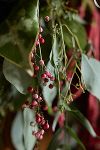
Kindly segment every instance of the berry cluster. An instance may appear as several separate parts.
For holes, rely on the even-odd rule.
[[[22,108],[27,108],[25,107],[32,109],[34,109],[36,116],[35,115],[35,120],[34,122],[30,122],[30,125],[33,127],[38,126],[38,131],[32,131],[32,135],[34,135],[38,140],[42,140],[43,138],[43,136],[46,130],[49,129],[49,124],[47,120],[45,118],[42,112],[43,111],[47,111],[48,109],[49,108],[45,105],[44,107],[44,103],[45,103],[39,91],[39,89],[37,90],[32,88],[34,87],[30,86],[29,86],[27,90],[29,94],[31,94],[32,99],[31,102],[27,102],[23,104]],[[31,62],[34,70],[34,74],[33,77],[38,78],[38,76],[41,80],[43,84],[43,85],[47,85],[48,82],[51,81],[49,85],[48,85],[50,89],[52,89],[54,85],[52,83],[51,85],[52,81],[55,81],[55,77],[53,77],[53,75],[48,71],[47,71],[43,58],[42,60],[42,56],[38,57],[40,58],[40,60],[36,59],[37,57],[37,50],[41,50],[40,46],[45,43],[45,40],[42,35],[43,29],[41,26],[39,32],[38,37],[35,43],[35,48],[32,50],[31,55]],[[49,16],[46,16],[45,19],[46,23],[47,22],[50,20]]]
[[[33,89],[34,88],[30,86],[27,90],[30,95],[31,93],[32,99],[32,100],[30,103],[29,101],[25,102],[22,106],[22,108],[28,108],[33,109],[36,113],[35,120],[34,122],[30,122],[30,125],[33,127],[35,127],[37,124],[39,129],[38,131],[33,131],[32,134],[33,135],[39,140],[42,140],[43,139],[43,135],[48,128],[49,130],[49,124],[47,120],[45,120],[44,115],[40,112],[43,112],[40,110],[44,109],[42,110],[46,110],[48,109],[47,106],[43,107],[42,104],[43,100],[42,96],[40,96],[38,91]]]

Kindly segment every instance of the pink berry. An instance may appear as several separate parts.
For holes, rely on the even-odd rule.
[[[36,123],[40,123],[41,121],[41,117],[36,117]]]
[[[42,80],[43,79],[47,77],[47,75],[45,73],[41,75]]]
[[[44,60],[40,60],[39,63],[41,66],[44,66]]]
[[[32,93],[34,89],[32,88],[34,87],[29,86],[27,89],[28,92],[31,93]]]
[[[40,124],[43,125],[45,124],[45,120],[43,119]]]
[[[50,72],[46,71],[45,73],[48,77],[49,78],[53,77],[52,76]]]
[[[43,135],[45,131],[42,129],[38,132]]]
[[[33,97],[33,98],[38,99],[39,95],[38,97],[38,94],[34,94]]]
[[[34,70],[37,71],[39,70],[39,66],[34,66]]]
[[[39,41],[36,41],[36,46],[40,45],[39,44]]]
[[[53,88],[53,84],[49,84],[49,88],[52,89]]]
[[[38,102],[42,101],[42,97],[39,96],[37,100]]]
[[[49,22],[50,18],[49,16],[46,16],[45,19],[46,22]]]
[[[50,79],[51,81],[55,81],[55,77],[52,76]]]
[[[41,44],[44,44],[45,42],[44,38],[40,38],[39,40]]]
[[[40,33],[44,32],[43,31],[43,28],[41,26],[40,28]]]
[[[49,124],[47,123],[49,122],[45,123],[43,127],[45,131],[46,130],[49,129]]]
[[[43,139],[43,135],[40,135],[38,139],[41,140]]]
[[[57,112],[58,108],[59,107],[55,106],[53,108],[53,112]]]
[[[37,132],[35,135],[37,139],[40,139],[40,133]]]
[[[42,37],[42,35],[40,33],[38,36],[38,39],[41,39]]]
[[[48,106],[44,106],[43,109],[45,111],[49,110],[48,109]]]
[[[38,106],[38,102],[36,101],[32,101],[31,105],[32,107],[37,106]]]

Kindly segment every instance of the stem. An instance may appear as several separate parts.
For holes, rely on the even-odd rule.
[[[65,26],[71,35],[72,35],[76,42],[78,47],[82,54],[82,50],[77,37],[69,28],[67,25],[63,24],[62,26]]]
[[[62,56],[64,52],[65,60],[65,67],[67,63],[67,61],[69,59],[67,59],[65,47],[64,38],[63,32],[62,25],[59,19],[58,19],[60,27],[62,39],[62,41],[63,51]]]

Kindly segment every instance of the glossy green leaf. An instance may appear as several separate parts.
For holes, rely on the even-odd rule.
[[[12,84],[13,84],[20,93],[25,94],[27,93],[27,90],[28,86],[35,86],[36,84],[35,78],[34,80],[26,71],[19,67],[18,67],[15,65],[6,60],[5,60],[3,64],[3,72],[6,79]]]
[[[77,36],[80,46],[81,46],[82,50],[85,50],[85,48],[87,44],[87,37],[85,29],[82,24],[81,24],[78,22],[74,20],[75,21],[68,19],[67,18],[64,22],[64,24],[68,26],[68,27],[75,36]],[[64,38],[66,44],[68,48],[73,48],[72,40],[72,36],[65,26],[63,26],[63,30]]]
[[[38,30],[39,27],[38,22],[38,0],[33,0],[35,1],[29,0],[30,1],[24,0],[20,2],[18,6],[16,6],[10,15],[7,20],[0,25],[0,28],[3,30],[0,30],[0,55],[5,58],[12,62],[18,64],[16,65],[24,67],[28,68],[29,66],[28,58],[29,56],[29,52],[30,52],[35,40]]]
[[[86,87],[89,92],[90,92],[99,99],[100,99],[100,89],[99,91],[100,87],[100,62],[93,58],[88,58],[84,53],[82,56],[81,69],[83,82],[85,82]]]
[[[71,136],[80,146],[83,150],[86,150],[85,146],[83,144],[79,138],[78,137],[75,131],[71,128],[67,126],[66,125],[67,133],[68,131],[69,135],[71,135]]]

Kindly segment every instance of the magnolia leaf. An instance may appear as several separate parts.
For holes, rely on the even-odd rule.
[[[34,80],[30,75],[29,77],[29,75],[26,71],[19,67],[18,67],[15,65],[6,60],[4,60],[3,67],[3,72],[6,79],[12,84],[13,84],[20,93],[25,94],[27,93],[27,90],[28,86],[35,86],[36,84],[35,78]]]
[[[57,92],[57,88],[55,86],[51,89],[49,88],[49,84],[53,84],[55,82],[53,81],[49,81],[46,86],[43,86],[43,96],[45,100],[47,103],[47,105],[51,107],[52,105],[52,103],[54,99],[56,96]],[[54,67],[52,66],[50,62],[49,62],[47,66],[47,70],[54,76],[55,75],[54,72]]]
[[[30,68],[29,67],[28,57],[35,40],[38,30],[39,27],[38,22],[38,0],[33,0],[35,1],[30,0],[28,1],[24,0],[20,2],[19,2],[17,7],[16,5],[16,9],[14,8],[8,19],[3,22],[0,26],[0,27],[2,30],[0,30],[0,55],[8,60],[13,63],[16,63],[16,65],[21,66],[26,68]],[[5,31],[2,31],[3,29]]]
[[[82,142],[81,141],[78,137],[74,130],[68,126],[66,126],[67,131],[71,136],[72,137],[74,138],[76,142],[80,145],[83,150],[87,150],[86,149]]]
[[[83,25],[78,22],[74,20],[75,21],[67,19],[64,21],[64,24],[68,26],[69,30],[71,30],[72,33],[76,36],[77,36],[79,43],[83,51],[84,49],[85,51],[85,48],[87,44],[87,37],[85,29]],[[63,26],[63,30],[64,38],[66,44],[68,48],[73,48],[72,40],[72,36],[69,32],[65,26]]]
[[[100,62],[93,58],[88,58],[84,53],[82,56],[81,71],[83,80],[85,83],[86,87],[88,91],[99,99],[100,99],[100,89],[99,91],[100,87]]]
[[[23,110],[25,111],[23,113],[24,119],[24,125],[23,129],[24,133],[24,140],[25,150],[32,150],[36,142],[36,140],[35,136],[32,135],[32,131],[33,131],[37,130],[37,126],[35,124],[34,128],[30,126],[30,122],[36,121],[35,120],[35,115],[34,111],[28,108],[27,108]]]

